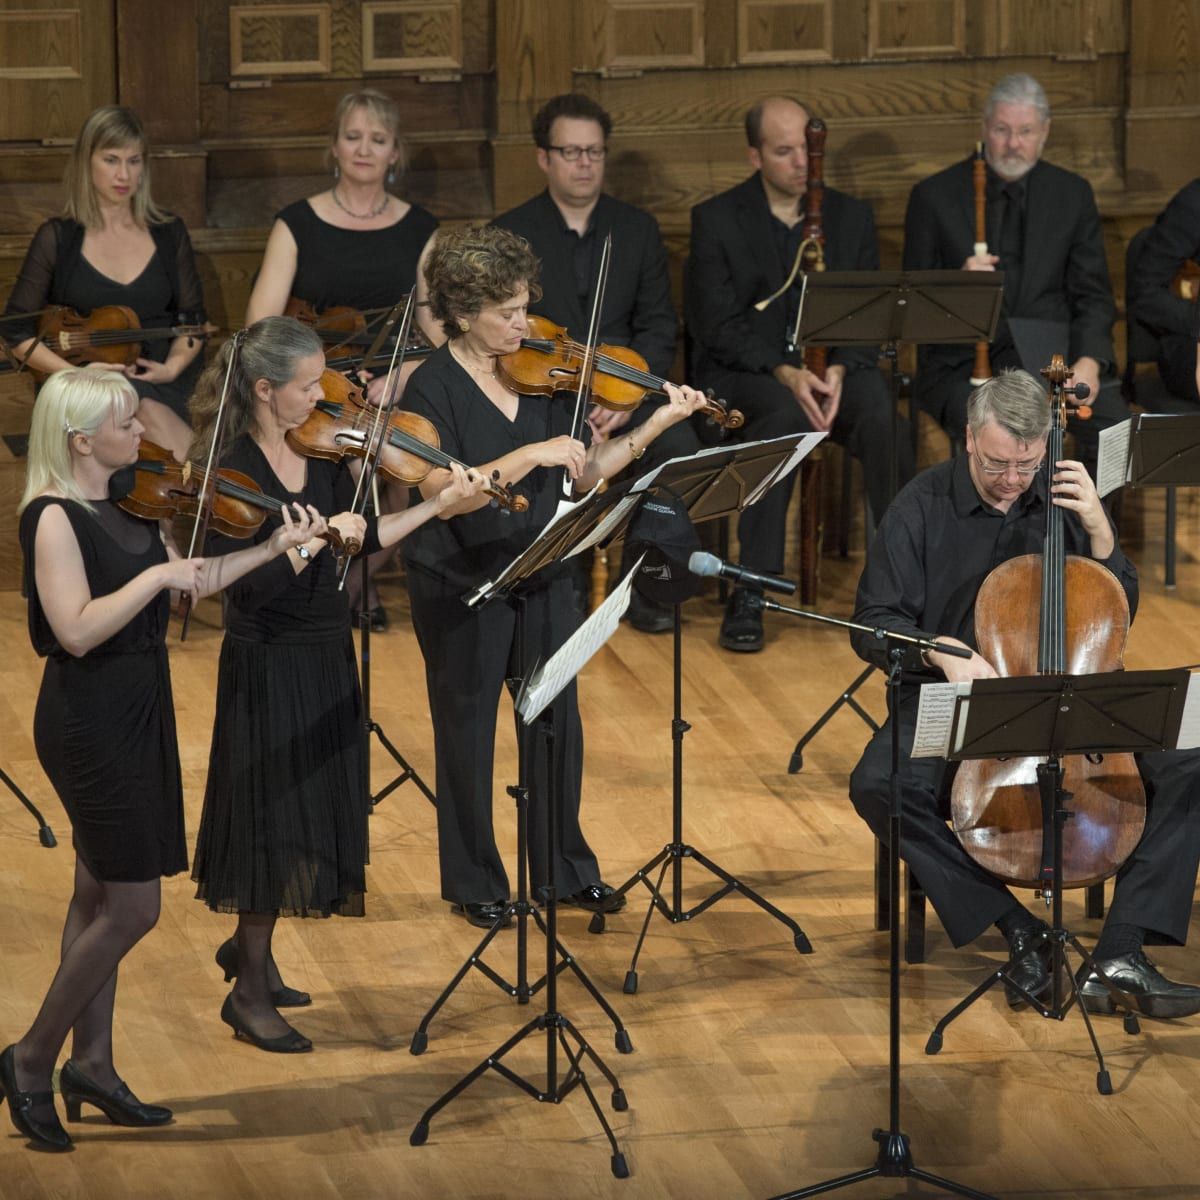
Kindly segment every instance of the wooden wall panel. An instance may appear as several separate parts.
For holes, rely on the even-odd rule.
[[[461,71],[463,64],[462,9],[457,0],[366,0],[362,7],[363,71]]]
[[[954,56],[966,54],[966,2],[961,0],[868,0],[868,56],[873,59]]]
[[[327,3],[303,4],[231,4],[229,11],[230,35],[230,61],[229,72],[231,77],[251,76],[272,77],[331,73],[332,67],[331,6]]]
[[[831,0],[737,0],[737,60],[739,64],[781,64],[831,60],[833,56],[834,5]]]

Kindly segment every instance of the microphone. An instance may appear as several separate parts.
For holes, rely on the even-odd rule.
[[[760,590],[768,590],[791,595],[797,591],[797,585],[792,581],[758,573],[733,563],[729,563],[710,553],[698,551],[692,553],[688,561],[688,568],[691,573],[704,577],[724,577]]]

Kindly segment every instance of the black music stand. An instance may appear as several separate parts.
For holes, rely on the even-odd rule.
[[[636,993],[638,985],[637,963],[655,910],[672,924],[690,921],[733,891],[751,901],[790,930],[796,950],[811,954],[812,946],[800,925],[747,885],[683,839],[683,737],[692,728],[682,717],[682,675],[681,604],[674,604],[673,689],[672,837],[670,841],[616,890],[615,897],[622,896],[640,881],[649,891],[650,899],[623,987],[625,994]],[[633,484],[635,492],[667,490],[681,501],[693,523],[737,513],[752,503],[796,465],[825,435],[808,433],[704,451],[689,457],[671,460]],[[695,861],[723,884],[690,909],[682,907],[682,866],[686,858]],[[589,924],[590,933],[604,932],[606,914],[596,913]],[[671,899],[669,904],[662,891],[668,869],[672,872]],[[649,879],[656,867],[660,868],[655,882]]]
[[[612,1087],[611,1101],[614,1111],[626,1111],[629,1105],[618,1080],[573,1022],[558,1007],[557,976],[568,963],[610,1014],[615,1017],[557,939],[558,896],[555,880],[555,858],[557,850],[557,798],[555,794],[553,702],[591,656],[609,639],[628,604],[633,571],[622,584],[545,665],[522,681],[513,699],[520,724],[527,730],[536,720],[545,745],[547,795],[540,798],[546,805],[547,881],[541,891],[545,908],[545,919],[534,909],[533,914],[545,937],[545,1008],[439,1097],[421,1116],[409,1137],[415,1147],[426,1143],[432,1118],[490,1069],[540,1103],[560,1104],[577,1086],[582,1089],[608,1141],[611,1152],[610,1167],[615,1178],[627,1178],[630,1170],[584,1069],[586,1061],[592,1063]],[[502,1060],[523,1040],[544,1031],[546,1040],[546,1082],[542,1088],[511,1068]],[[527,578],[538,570],[541,553],[535,542],[530,560],[521,567],[521,578]],[[578,538],[572,545],[582,548],[596,529],[576,520]],[[623,1029],[619,1028],[617,1049],[632,1050]],[[567,1069],[560,1074],[559,1051],[566,1057]],[[515,586],[515,579],[510,578],[505,587]]]
[[[889,938],[889,1127],[874,1129],[872,1136],[878,1147],[875,1164],[869,1167],[778,1196],[774,1200],[798,1200],[876,1178],[910,1178],[973,1200],[996,1200],[990,1195],[918,1168],[913,1161],[909,1136],[900,1129],[901,1096],[900,1091],[900,933],[898,920],[891,920]],[[957,657],[969,658],[972,653],[964,648],[793,608],[759,596],[755,601],[764,609],[871,634],[878,643],[888,645],[887,701],[891,726],[890,745],[891,767],[888,846],[889,894],[892,914],[899,912],[900,846],[903,820],[899,778],[900,742],[898,713],[902,671],[906,655],[916,651],[937,651]]]
[[[546,921],[529,895],[528,830],[529,781],[524,742],[518,729],[518,783],[505,789],[516,805],[517,829],[516,898],[508,901],[500,914],[420,1020],[410,1042],[410,1054],[421,1055],[428,1046],[429,1027],[435,1016],[472,969],[477,970],[507,995],[524,1005],[563,971],[569,968],[614,1025],[616,1047],[620,1053],[632,1053],[632,1044],[621,1019],[555,934],[552,941],[560,958],[550,973],[531,984],[528,973],[528,922],[531,917],[543,934],[549,935]],[[516,662],[524,665],[526,639],[524,598],[521,585],[547,566],[596,540],[606,527],[618,534],[634,511],[635,499],[624,500],[619,488],[602,494],[595,492],[557,515],[530,545],[493,581],[486,581],[463,599],[470,606],[493,602],[511,602],[516,608]],[[516,920],[516,980],[512,983],[483,959],[488,947],[513,916]],[[525,681],[515,676],[505,682],[515,702]]]
[[[1066,957],[1067,945],[1076,951],[1089,973],[1096,973],[1125,1013],[1124,1028],[1130,1035],[1140,1031],[1134,1002],[1104,975],[1089,952],[1062,923],[1063,842],[1071,795],[1064,790],[1063,756],[1153,751],[1176,746],[1189,685],[1187,669],[1150,671],[1120,671],[1078,676],[1052,675],[974,680],[966,694],[958,697],[947,758],[1046,757],[1037,767],[1043,826],[1041,890],[1052,899],[1052,922],[1021,954],[1012,956],[939,1021],[927,1041],[926,1054],[940,1052],[945,1028],[999,981],[1012,986],[1041,1016],[1061,1021],[1075,1004],[1084,1021],[1098,1063],[1097,1090],[1104,1095],[1112,1094],[1111,1080],[1085,1006],[1080,1001],[1077,981]],[[1051,999],[1047,1005],[1012,980],[1011,968],[1048,945],[1050,949]],[[1070,993],[1064,997],[1063,976],[1069,981]]]
[[[898,347],[900,343],[953,344],[992,340],[1002,305],[1003,274],[969,271],[850,271],[809,273],[805,281],[795,335],[800,345],[827,346],[863,345],[880,347],[888,362],[892,396],[892,460],[890,465],[889,496],[894,497],[898,489],[899,389]],[[798,740],[789,759],[788,774],[803,770],[803,751],[844,704],[850,707],[877,733],[879,727],[854,697],[875,669],[867,666]]]

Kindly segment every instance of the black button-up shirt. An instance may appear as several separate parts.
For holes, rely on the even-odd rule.
[[[1044,469],[1004,514],[981,499],[971,478],[966,454],[923,471],[901,491],[886,513],[870,547],[857,592],[854,622],[922,637],[952,636],[974,647],[974,609],[977,593],[992,568],[1022,554],[1041,553],[1045,538],[1047,500]],[[1126,593],[1132,618],[1138,602],[1137,570],[1115,543],[1112,555],[1101,563],[1116,576]],[[1091,558],[1090,539],[1073,512],[1063,510],[1066,553]],[[888,644],[861,633],[850,634],[857,655],[886,671]],[[940,672],[922,666],[915,653],[908,653],[904,662],[907,681],[914,683],[943,678]]]

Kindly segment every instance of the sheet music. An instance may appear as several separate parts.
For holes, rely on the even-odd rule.
[[[531,724],[570,682],[597,651],[605,644],[615,631],[630,602],[633,578],[645,555],[638,558],[633,568],[605,600],[549,660],[534,672],[520,695],[517,708],[526,724]]]
[[[1178,749],[1194,749],[1200,747],[1200,674],[1194,672],[1189,675],[1188,684],[1176,747]]]
[[[1130,465],[1129,458],[1132,424],[1130,419],[1101,430],[1098,435],[1097,490],[1102,498],[1122,486],[1128,481]]]
[[[566,557],[572,557],[597,544],[605,538],[609,532],[642,497],[641,493],[636,490],[625,495],[616,505],[611,508],[588,536],[575,547]]]
[[[923,684],[920,689],[918,713],[911,754],[912,758],[929,757],[947,757],[952,748],[953,720],[956,707],[956,701],[959,696],[969,697],[971,689],[970,682],[957,683],[944,682]],[[962,727],[965,728],[967,702],[962,705],[963,718]],[[961,730],[957,740],[961,741]]]
[[[828,436],[826,432],[811,432],[804,434],[789,458],[777,471],[761,480],[758,486],[746,497],[745,508],[756,503],[768,489],[783,479],[823,440]]]

